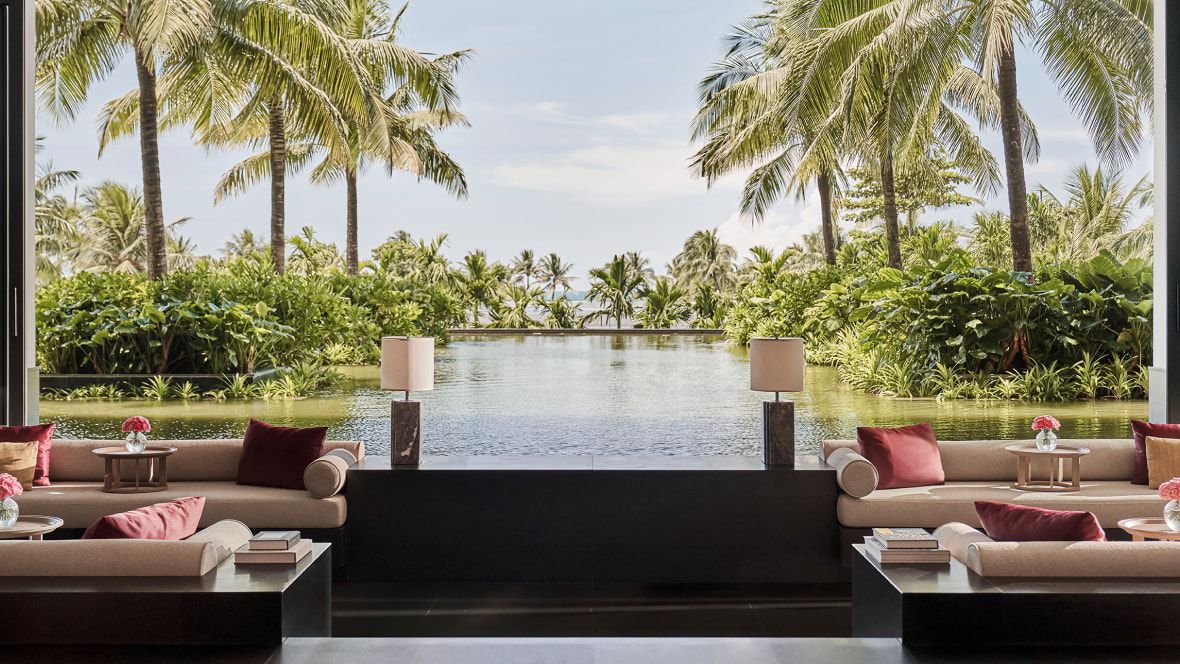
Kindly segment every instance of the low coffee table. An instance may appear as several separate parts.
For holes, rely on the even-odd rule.
[[[0,528],[0,540],[26,538],[30,540],[42,540],[45,535],[50,533],[62,526],[63,520],[57,517],[34,515],[25,515],[19,517],[16,523],[8,528]]]
[[[93,450],[94,454],[104,459],[105,465],[103,492],[111,493],[142,493],[163,491],[167,489],[167,457],[175,452],[177,448],[164,446],[147,446],[143,452],[134,453],[129,451],[124,447],[107,447]],[[123,462],[134,462],[135,466],[133,476],[135,480],[125,480],[122,466]]]
[[[1180,541],[1180,532],[1171,530],[1162,517],[1140,517],[1120,520],[1117,525],[1131,535],[1133,541],[1139,542],[1148,539],[1163,541]]]
[[[1042,451],[1034,445],[1019,444],[1005,447],[1005,450],[1017,457],[1017,479],[1012,488],[1027,491],[1058,492],[1069,492],[1078,491],[1081,487],[1081,477],[1080,466],[1081,458],[1090,452],[1089,447],[1059,446],[1050,451]],[[1031,467],[1033,459],[1047,459],[1049,468],[1048,480],[1031,480]],[[1066,459],[1071,460],[1071,483],[1064,482],[1064,463]]]

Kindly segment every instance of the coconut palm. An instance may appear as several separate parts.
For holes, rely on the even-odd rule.
[[[76,254],[80,241],[82,227],[83,209],[74,198],[69,198],[58,192],[62,188],[77,181],[80,176],[79,171],[54,169],[50,162],[38,163],[34,184],[34,200],[35,270],[37,281],[43,283],[59,278],[65,271],[70,261]],[[41,137],[36,139],[36,149],[38,153],[42,148]]]
[[[139,188],[131,188],[112,181],[105,181],[85,190],[82,195],[84,209],[83,230],[76,261],[77,269],[92,271],[145,272],[149,257],[146,227],[146,204],[144,195]],[[182,218],[166,225],[167,241],[189,218]]]
[[[477,250],[467,254],[464,258],[459,275],[459,281],[467,302],[472,310],[471,323],[476,327],[480,321],[480,306],[484,307],[489,313],[499,305],[498,295],[501,284],[507,280],[507,269],[499,262],[490,262],[485,251]]]
[[[706,284],[719,292],[728,292],[736,285],[736,264],[737,252],[733,247],[722,242],[718,235],[718,229],[696,231],[686,240],[680,253],[673,259],[671,271],[676,280],[690,291],[694,291]]]
[[[881,3],[881,11],[867,11],[847,24],[849,30],[861,33],[860,37],[890,42],[919,31],[948,46],[941,54],[945,61],[957,64],[968,59],[974,63],[974,72],[998,90],[998,127],[1002,135],[1008,196],[1013,269],[1027,273],[1034,268],[1024,162],[1031,152],[1020,111],[1017,84],[1016,42],[1022,42],[1043,64],[1043,68],[1087,130],[1098,155],[1104,164],[1126,165],[1137,154],[1144,134],[1144,118],[1150,110],[1153,79],[1152,1],[1111,0],[894,0]],[[877,19],[866,18],[873,13],[881,16]]]
[[[623,318],[635,316],[635,301],[640,294],[647,281],[645,273],[644,259],[635,252],[623,255],[615,255],[610,262],[601,267],[590,270],[590,288],[587,294],[587,298],[603,305],[602,310],[587,315],[591,318],[605,318],[608,322],[614,318],[617,328],[621,330]]]
[[[688,320],[691,314],[690,304],[687,290],[671,281],[668,277],[658,277],[652,285],[643,287],[641,295],[644,300],[644,309],[638,313],[638,319],[642,327],[650,329],[669,329]]]
[[[514,282],[523,282],[525,289],[530,288],[532,280],[540,276],[540,266],[537,261],[533,250],[529,249],[524,249],[512,261],[510,269]]]
[[[261,253],[267,249],[267,241],[265,237],[257,238],[251,229],[244,229],[240,232],[232,235],[222,248],[222,253],[228,258],[236,258],[247,257]]]
[[[529,309],[537,306],[543,301],[543,290],[538,287],[527,287],[514,283],[501,283],[500,288],[500,306],[491,311],[491,321],[488,326],[494,328],[523,329],[536,327],[540,324],[530,316]]]
[[[568,291],[571,287],[570,280],[570,274],[573,268],[573,264],[564,262],[558,254],[552,252],[541,258],[539,266],[539,277],[549,294],[551,300],[555,298],[558,287]]]
[[[296,274],[309,275],[325,275],[338,271],[343,268],[344,261],[335,244],[324,242],[315,237],[314,229],[309,226],[303,226],[299,235],[289,237],[288,242],[292,249],[289,259],[289,271]]]
[[[157,279],[167,271],[167,231],[164,221],[158,142],[158,111],[157,80],[162,62],[200,43],[213,27],[211,0],[129,0],[118,2],[99,0],[36,0],[37,52],[37,93],[42,106],[57,120],[72,120],[85,102],[91,86],[105,78],[128,53],[132,56],[136,70],[140,136],[140,157],[143,179],[143,212],[146,223],[143,257],[149,275]]]
[[[1137,211],[1151,201],[1151,185],[1145,177],[1127,187],[1121,176],[1108,174],[1099,168],[1092,171],[1083,164],[1072,171],[1064,184],[1065,198],[1060,198],[1043,185],[1029,196],[1030,230],[1037,249],[1036,259],[1054,265],[1084,261],[1097,256],[1103,249],[1111,249],[1123,236]],[[1123,251],[1134,242],[1133,236],[1122,242]]]
[[[570,300],[564,293],[561,297],[545,299],[538,304],[547,312],[542,326],[551,329],[568,329],[585,327],[581,315],[581,304]]]

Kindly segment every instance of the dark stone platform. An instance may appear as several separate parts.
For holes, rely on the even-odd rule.
[[[0,605],[7,607],[0,621],[0,644],[61,644],[279,645],[284,638],[296,636],[331,637],[331,546],[316,542],[311,553],[295,566],[235,566],[232,557],[202,577],[5,577],[0,585]]]
[[[851,611],[854,637],[899,637],[907,647],[1058,646],[1180,646],[1180,634],[1173,626],[1172,618],[1180,609],[1180,579],[1116,578],[984,578],[953,558],[949,565],[881,565],[867,556],[863,544],[854,546],[852,561],[853,606]]]
[[[846,582],[839,561],[835,472],[813,456],[799,457],[794,468],[768,468],[756,457],[423,457],[421,466],[391,468],[389,457],[368,456],[348,471],[349,516],[346,531],[349,581],[449,582],[527,582],[815,584]]]

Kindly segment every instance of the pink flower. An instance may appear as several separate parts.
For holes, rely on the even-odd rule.
[[[147,418],[140,416],[132,416],[124,421],[122,425],[122,430],[124,433],[133,432],[140,432],[147,433],[151,431],[151,426]]]
[[[21,495],[23,492],[23,488],[20,482],[11,474],[4,473],[0,475],[0,500]]]
[[[1035,418],[1032,423],[1032,430],[1058,430],[1061,425],[1057,419],[1049,415],[1042,415]]]
[[[1161,484],[1158,491],[1160,498],[1167,500],[1180,500],[1180,477],[1176,477]]]

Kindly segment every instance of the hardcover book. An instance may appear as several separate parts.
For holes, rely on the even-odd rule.
[[[950,562],[951,555],[947,549],[892,549],[884,548],[874,537],[864,536],[867,553],[874,559],[883,564],[896,563],[919,564],[946,564]]]
[[[285,550],[251,550],[248,543],[244,545],[235,552],[235,564],[295,564],[311,553],[311,540],[301,540],[289,549]]]
[[[873,528],[873,537],[879,542],[882,547],[890,549],[938,549],[938,543],[936,539],[924,529],[920,528]]]
[[[287,550],[291,548],[300,541],[300,533],[297,531],[261,531],[249,539],[249,550]]]

